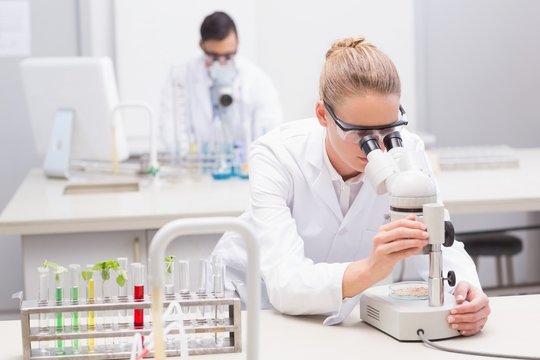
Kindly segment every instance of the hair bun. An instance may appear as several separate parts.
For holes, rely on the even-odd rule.
[[[331,48],[327,51],[326,58],[328,58],[335,53],[345,49],[350,48],[354,49],[366,47],[374,47],[374,45],[366,41],[365,37],[359,36],[345,38],[337,40],[332,44]]]

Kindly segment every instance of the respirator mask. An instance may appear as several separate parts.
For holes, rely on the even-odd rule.
[[[212,106],[222,108],[229,107],[233,102],[233,84],[238,72],[233,61],[229,60],[223,64],[215,60],[208,69],[210,79],[212,80],[211,93]]]

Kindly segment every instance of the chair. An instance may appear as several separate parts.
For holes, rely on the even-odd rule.
[[[468,235],[458,236],[458,240],[463,242],[465,249],[472,258],[478,270],[478,258],[481,256],[492,256],[496,257],[497,284],[499,288],[503,286],[502,261],[502,257],[506,256],[506,265],[508,286],[514,285],[514,276],[512,256],[516,255],[522,251],[523,245],[522,241],[519,237],[505,233],[494,233],[490,234]]]

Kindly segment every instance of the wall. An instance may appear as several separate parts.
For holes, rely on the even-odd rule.
[[[540,12],[540,2],[532,0],[442,0],[436,1],[418,0],[416,4],[417,46],[418,63],[417,84],[419,91],[419,122],[424,130],[435,135],[438,146],[506,144],[517,147],[540,147],[540,124],[537,107],[540,96],[540,72],[537,67],[540,62],[540,23],[537,16]],[[540,224],[539,214],[513,214],[454,216],[453,221],[458,231],[492,228],[494,223],[498,227],[534,224]],[[516,279],[522,282],[540,282],[540,263],[536,260],[540,252],[540,231],[517,232],[524,240],[524,251],[515,259]],[[480,273],[484,284],[490,286],[496,284],[494,259],[485,258],[480,261]]]
[[[18,64],[21,58],[15,57],[1,57],[0,62],[0,143],[0,163],[5,165],[0,167],[0,209],[4,208],[22,180],[23,180],[30,168],[39,166],[40,164],[34,149],[29,121],[25,107],[22,86],[18,68]],[[32,56],[67,55],[78,55],[76,2],[69,0],[31,0],[30,4],[32,51]],[[0,288],[0,314],[17,309],[18,304],[10,298],[13,293],[22,290],[22,269],[20,236],[0,236],[0,270],[2,286]]]
[[[540,62],[540,23],[537,16],[540,12],[540,2],[532,0],[444,0],[438,1],[420,0],[419,4],[424,10],[423,24],[425,28],[419,30],[419,43],[423,44],[425,89],[424,110],[426,129],[436,135],[439,145],[467,145],[505,143],[514,146],[540,146],[540,124],[537,107],[540,90],[540,72],[537,67]]]
[[[283,0],[246,2],[242,0],[214,0],[202,2],[194,0],[180,2],[173,0],[156,0],[150,5],[146,0],[117,0],[115,9],[116,63],[121,97],[123,101],[148,102],[159,111],[159,95],[172,60],[189,59],[200,52],[198,45],[200,22],[205,15],[216,9],[227,11],[235,20],[238,26],[240,42],[239,53],[257,63],[273,79],[281,99],[285,121],[313,116],[315,103],[318,98],[318,80],[325,53],[335,39],[361,34],[388,53],[395,62],[401,77],[403,86],[403,103],[412,120],[416,110],[414,13],[414,0],[353,1],[347,0],[335,0],[330,8],[326,3],[308,2],[292,2]],[[135,125],[129,134],[137,136],[146,132],[147,126],[143,121],[129,119],[129,125]]]

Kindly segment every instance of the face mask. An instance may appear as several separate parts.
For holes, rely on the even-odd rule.
[[[237,74],[237,70],[233,61],[228,61],[224,64],[221,64],[215,60],[208,69],[210,79],[212,80],[211,95],[213,105],[219,107],[229,107],[233,102],[232,86]]]

